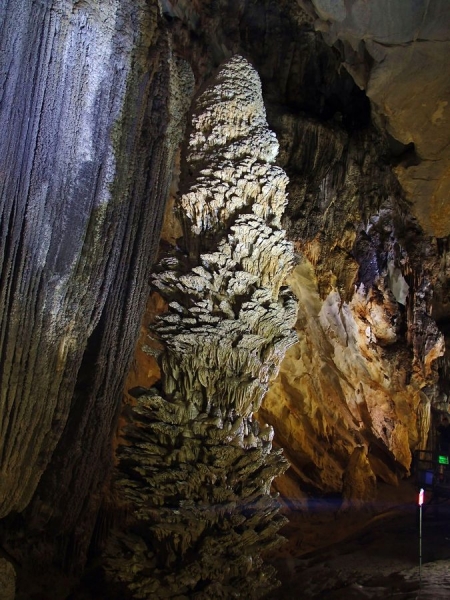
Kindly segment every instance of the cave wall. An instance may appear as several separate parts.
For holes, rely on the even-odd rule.
[[[393,484],[409,473],[412,449],[427,444],[431,407],[439,397],[437,358],[444,353],[444,340],[430,313],[440,310],[434,292],[441,261],[439,244],[432,238],[399,182],[398,167],[409,151],[389,133],[370,94],[365,94],[354,72],[347,68],[342,47],[323,37],[318,16],[312,6],[269,2],[219,2],[212,8],[199,1],[187,7],[184,2],[165,2],[164,7],[178,53],[197,58],[194,68],[199,86],[216,62],[239,50],[249,56],[261,76],[269,123],[281,143],[278,161],[289,176],[289,198],[284,225],[298,252],[298,279],[290,281],[299,298],[298,345],[290,350],[261,410],[261,418],[273,424],[294,468],[292,474],[306,490],[341,494],[344,474],[356,449],[361,447],[372,474]],[[369,73],[374,61],[363,52],[360,67]],[[283,53],[273,52],[275,40],[282,40]]]
[[[438,248],[423,231],[414,216],[392,171],[386,141],[372,126],[345,131],[337,122],[320,123],[300,115],[280,114],[275,121],[281,145],[280,162],[290,176],[290,200],[285,221],[288,232],[301,255],[298,278],[290,283],[299,296],[298,347],[289,351],[279,377],[270,391],[263,409],[263,415],[279,432],[281,446],[292,449],[292,466],[306,490],[318,489],[330,493],[342,492],[345,472],[357,447],[364,448],[373,473],[380,479],[394,484],[410,470],[412,449],[427,446],[431,405],[439,396],[437,358],[444,353],[444,340],[432,317],[433,287],[439,268]]]
[[[155,255],[172,169],[174,149],[180,136],[180,104],[172,101],[177,96],[188,98],[187,90],[180,88],[176,62],[170,67],[171,49],[156,2],[14,2],[3,2],[0,11],[0,35],[2,42],[1,136],[1,280],[0,303],[1,325],[0,517],[12,516],[2,523],[5,539],[16,536],[18,527],[36,536],[35,553],[55,553],[62,561],[68,546],[72,555],[85,555],[92,532],[105,480],[112,462],[111,440],[120,401],[124,377],[130,361],[148,291],[148,278]],[[52,548],[57,537],[60,545]]]
[[[308,0],[302,3],[314,19],[315,27],[329,44],[339,48],[343,59],[342,65],[350,72],[359,86],[365,90],[371,102],[375,119],[393,138],[393,148],[397,156],[396,174],[413,207],[413,211],[428,234],[442,239],[450,234],[450,217],[447,200],[450,190],[450,86],[447,75],[450,65],[450,6],[445,0],[405,2],[401,0],[384,0],[374,3],[358,0],[331,2],[327,0]]]

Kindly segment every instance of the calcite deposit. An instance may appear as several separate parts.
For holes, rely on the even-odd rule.
[[[267,126],[258,75],[246,60],[236,55],[225,64],[196,101],[186,158],[185,191],[179,200],[180,212],[186,234],[181,247],[159,263],[152,284],[168,302],[168,309],[153,328],[164,347],[161,354],[162,390],[152,389],[138,396],[122,434],[126,442],[120,447],[117,484],[135,519],[128,536],[119,537],[110,548],[109,570],[139,598],[159,597],[204,598],[262,597],[274,584],[272,568],[263,564],[260,554],[278,543],[276,532],[285,520],[277,514],[279,505],[270,492],[272,479],[288,467],[281,451],[272,450],[273,428],[261,425],[252,416],[258,409],[288,347],[297,341],[292,327],[296,316],[296,302],[283,283],[293,265],[294,251],[279,224],[286,201],[286,175],[273,164],[279,146]],[[132,571],[129,567],[126,551],[134,553]]]
[[[300,488],[312,492],[339,493],[356,498],[364,488],[364,479],[374,494],[373,478],[395,485],[410,472],[413,449],[427,446],[431,406],[439,397],[437,359],[444,353],[444,340],[431,316],[433,298],[430,277],[437,264],[436,247],[424,251],[427,239],[401,197],[397,182],[375,152],[376,136],[369,132],[346,135],[332,126],[318,126],[301,117],[281,116],[277,122],[283,163],[291,173],[290,200],[284,223],[302,258],[288,281],[299,301],[297,328],[299,343],[288,351],[278,376],[265,400],[260,414],[274,426],[280,444],[285,447]],[[283,494],[292,493],[292,480],[275,483]],[[303,153],[297,154],[296,136],[303,141]],[[348,477],[350,463],[362,472]],[[366,457],[354,461],[356,450]],[[330,152],[334,160],[333,175],[330,169]],[[349,492],[353,481],[356,490]]]

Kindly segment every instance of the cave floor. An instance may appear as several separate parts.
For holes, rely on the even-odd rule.
[[[378,501],[369,507],[344,509],[331,501],[316,501],[316,510],[307,515],[293,511],[289,513],[290,522],[282,532],[289,540],[271,559],[271,563],[277,568],[282,585],[278,589],[267,595],[265,600],[315,599],[319,600],[396,598],[429,600],[450,599],[450,501],[425,506],[422,515],[422,560],[420,568],[420,514],[417,505],[417,491],[412,481],[401,482],[399,488],[380,487]]]
[[[266,596],[264,600],[333,600],[372,599],[383,598],[433,600],[450,600],[450,501],[440,504],[437,511],[431,505],[424,508],[422,522],[422,564],[419,572],[419,513],[417,505],[417,491],[412,481],[404,481],[397,487],[380,485],[377,501],[369,506],[356,507],[343,507],[338,500],[315,499],[296,507],[290,506],[286,512],[290,521],[281,532],[288,541],[266,560],[276,567],[281,586]],[[19,578],[16,600],[125,600],[121,592],[106,588],[97,581],[94,586],[90,575],[78,584],[59,577],[55,572]]]

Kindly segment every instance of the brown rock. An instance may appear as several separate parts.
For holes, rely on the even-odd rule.
[[[450,86],[447,75],[450,67],[450,10],[448,2],[440,0],[431,3],[421,0],[413,6],[400,0],[383,0],[373,3],[362,0],[331,2],[327,0],[312,0],[319,19],[315,24],[330,44],[341,43],[344,49],[344,64],[360,86],[365,88],[381,128],[385,127],[395,140],[404,145],[405,151],[396,170],[399,179],[414,207],[415,213],[426,232],[437,237],[444,237],[450,234],[450,211],[446,200],[450,192]]]
[[[16,574],[14,568],[10,562],[3,558],[0,558],[0,598],[3,600],[14,600],[15,596],[15,587]]]
[[[365,448],[361,447],[356,447],[351,456],[343,476],[343,484],[342,495],[346,503],[362,503],[372,501],[376,495],[376,479],[367,456],[367,452]]]

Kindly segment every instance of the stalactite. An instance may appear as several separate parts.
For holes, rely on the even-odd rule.
[[[286,201],[285,188],[288,179],[280,169],[272,164],[279,148],[275,137],[267,128],[259,78],[248,62],[237,55],[225,64],[197,100],[187,152],[187,192],[179,199],[186,237],[179,243],[185,247],[160,262],[152,283],[170,304],[155,328],[165,348],[162,355],[163,390],[139,395],[123,434],[126,444],[120,447],[117,486],[134,510],[134,522],[129,532],[110,543],[106,568],[139,598],[258,598],[275,586],[274,570],[263,562],[260,554],[281,541],[276,533],[285,519],[278,514],[279,503],[270,493],[271,481],[288,467],[281,451],[272,451],[273,428],[260,426],[254,417],[288,347],[297,341],[292,328],[296,315],[296,301],[282,283],[293,266],[294,252],[279,225]]]

